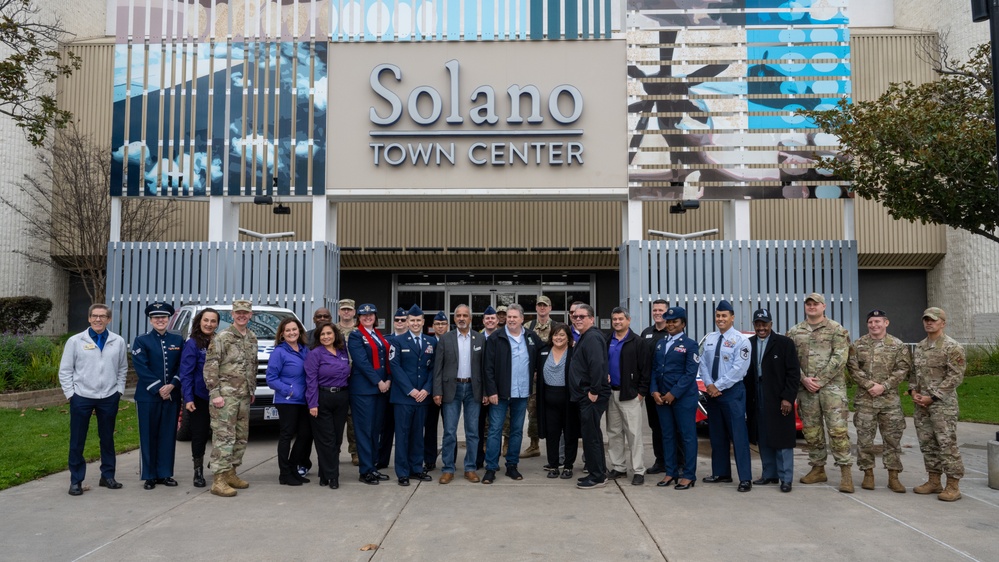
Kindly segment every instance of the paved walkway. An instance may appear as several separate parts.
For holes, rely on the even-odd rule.
[[[192,487],[188,443],[178,443],[177,487],[143,491],[138,476],[138,453],[119,455],[117,477],[126,487],[116,492],[97,487],[97,465],[89,465],[87,483],[93,488],[81,497],[69,497],[66,472],[0,492],[0,557],[7,560],[205,560],[442,560],[696,560],[829,560],[984,561],[999,560],[999,491],[987,488],[986,445],[999,426],[961,423],[958,434],[967,469],[962,501],[950,504],[910,492],[926,478],[912,427],[905,432],[902,481],[911,491],[900,495],[885,489],[886,472],[877,468],[877,490],[860,490],[860,473],[854,468],[857,494],[837,493],[838,472],[832,473],[829,485],[795,485],[792,494],[781,494],[776,486],[757,486],[749,493],[736,493],[734,484],[703,484],[685,492],[654,486],[659,477],[650,475],[643,487],[630,486],[630,479],[591,492],[574,489],[575,480],[546,479],[539,458],[522,461],[523,482],[514,482],[500,475],[493,486],[469,483],[460,478],[445,487],[431,481],[401,488],[392,480],[373,487],[358,482],[347,455],[343,454],[341,488],[335,491],[312,484],[296,488],[278,485],[274,430],[255,430],[241,474],[252,486],[229,500]],[[709,462],[706,437],[700,440],[698,478],[708,474]],[[805,453],[799,449],[794,457],[797,478],[808,470]],[[380,545],[376,551],[359,550],[367,544]],[[759,476],[758,457],[754,454],[754,475]],[[646,458],[653,456],[646,436]]]

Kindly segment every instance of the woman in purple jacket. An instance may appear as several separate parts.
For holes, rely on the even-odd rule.
[[[339,457],[349,405],[348,381],[350,373],[350,361],[343,334],[328,322],[320,322],[316,328],[312,348],[305,361],[306,381],[306,399],[311,418],[319,465],[320,484],[336,490],[339,486]]]
[[[311,429],[305,399],[306,386],[304,365],[307,354],[304,326],[295,318],[291,317],[283,319],[278,327],[274,350],[270,356],[266,372],[267,386],[274,390],[274,402],[279,414],[279,438],[277,446],[277,458],[280,471],[279,482],[284,485],[299,486],[310,481],[297,473],[297,466],[306,464],[305,458],[311,451],[305,448],[305,443],[311,443]]]
[[[203,371],[207,348],[211,343],[219,323],[220,314],[212,308],[205,308],[194,317],[190,337],[185,344],[181,354],[179,370],[184,407],[189,413],[189,423],[191,434],[191,447],[194,469],[193,486],[205,488],[206,484],[203,473],[203,461],[206,445],[211,433],[209,406],[208,402],[209,394],[204,381]]]

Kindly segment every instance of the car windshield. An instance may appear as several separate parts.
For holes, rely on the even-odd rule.
[[[275,340],[277,329],[281,321],[294,316],[291,312],[269,311],[254,311],[248,326],[249,330],[255,334],[260,343],[272,342]],[[220,322],[217,330],[220,331],[227,329],[233,322],[232,314],[231,310],[220,310]]]

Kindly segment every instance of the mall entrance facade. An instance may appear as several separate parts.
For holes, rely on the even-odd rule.
[[[535,318],[535,305],[539,296],[547,296],[552,302],[552,317],[559,322],[566,322],[568,318],[568,309],[572,302],[578,301],[591,303],[595,293],[596,275],[580,273],[443,273],[409,274],[393,274],[392,311],[399,307],[408,308],[414,304],[420,305],[427,316],[428,326],[436,312],[443,311],[450,317],[455,308],[461,304],[469,305],[473,313],[473,329],[482,330],[482,312],[488,307],[508,306],[515,303],[523,306],[527,321]]]

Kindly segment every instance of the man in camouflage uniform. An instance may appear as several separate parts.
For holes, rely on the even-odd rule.
[[[237,476],[235,470],[242,462],[249,434],[249,412],[256,388],[257,360],[257,339],[254,333],[247,328],[252,314],[251,303],[247,300],[234,300],[232,309],[233,323],[229,328],[217,334],[207,351],[204,369],[204,379],[209,393],[211,425],[213,436],[213,447],[211,461],[214,479],[210,493],[228,498],[237,494],[233,488],[242,489],[248,488],[249,484]]]
[[[339,302],[339,321],[335,326],[341,333],[345,343],[348,339],[351,332],[355,330],[357,326],[355,301],[351,299],[341,299]],[[348,409],[348,413],[346,425],[346,433],[348,444],[348,451],[351,457],[351,461],[354,466],[359,466],[359,459],[357,453],[352,412]]]
[[[924,311],[922,321],[927,337],[916,345],[913,360],[914,367],[910,380],[909,390],[914,402],[914,423],[929,478],[927,482],[913,489],[916,494],[938,493],[938,500],[947,501],[960,500],[959,480],[964,476],[964,468],[956,436],[956,430],[959,410],[956,389],[962,382],[966,366],[964,349],[959,343],[944,333],[946,314],[941,308],[931,307]],[[941,487],[941,474],[947,474],[946,488]]]
[[[785,334],[795,342],[802,371],[802,376],[798,394],[799,412],[803,425],[803,431],[809,450],[809,463],[812,467],[809,473],[800,479],[801,483],[810,484],[828,481],[825,471],[827,452],[823,421],[828,431],[829,443],[836,463],[841,469],[841,481],[839,491],[852,494],[854,490],[851,471],[852,462],[847,422],[848,406],[845,373],[849,355],[849,335],[846,329],[836,322],[825,317],[825,299],[820,293],[810,293],[805,300],[806,320],[793,327]]]
[[[861,337],[851,346],[848,367],[849,373],[858,386],[854,405],[855,409],[854,422],[857,432],[858,457],[857,465],[865,473],[861,488],[871,490],[875,488],[873,469],[875,462],[873,441],[879,426],[884,446],[882,457],[883,463],[889,474],[888,488],[897,493],[905,493],[906,489],[898,480],[898,473],[902,471],[900,442],[905,426],[905,418],[899,398],[898,385],[909,376],[911,362],[908,347],[899,339],[887,333],[889,322],[887,315],[883,310],[876,309],[869,312],[867,318],[868,334]]]

